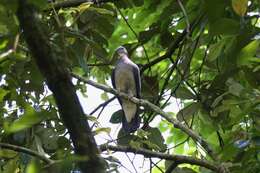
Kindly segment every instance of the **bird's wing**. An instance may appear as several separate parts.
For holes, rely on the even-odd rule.
[[[111,80],[113,88],[116,89],[115,80],[115,67],[112,71]]]
[[[141,82],[140,75],[140,71],[137,65],[135,66],[133,66],[133,73],[135,82],[136,90],[136,97],[139,98],[141,97]]]

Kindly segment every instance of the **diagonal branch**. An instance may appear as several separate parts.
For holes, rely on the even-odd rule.
[[[32,156],[36,157],[48,164],[50,164],[54,163],[54,161],[48,158],[41,154],[36,151],[23,147],[15,145],[4,143],[0,143],[0,148],[2,148],[15,151],[18,152],[24,153],[29,155]]]
[[[141,44],[142,47],[144,51],[145,55],[146,58],[148,63],[150,63],[150,61],[145,47],[144,44],[141,43],[139,38],[138,37],[137,33],[135,31],[126,18],[120,9],[121,8],[116,7],[123,19],[127,25],[129,29],[130,29],[138,41],[140,45]]]
[[[167,50],[167,52],[163,55],[151,61],[150,62],[150,63],[143,65],[140,71],[142,73],[148,68],[149,68],[154,65],[170,57],[179,46],[179,45],[183,40],[185,37],[187,33],[187,32],[185,29],[175,40],[169,47]]]
[[[197,25],[203,19],[204,15],[200,15],[197,19],[193,21],[189,27],[190,31],[188,32],[187,33],[188,29],[187,28],[183,30],[183,32],[178,36],[177,37],[174,42],[171,43],[168,48],[165,54],[151,61],[150,62],[150,63],[143,65],[140,71],[142,73],[148,68],[149,68],[154,65],[166,59],[171,58],[172,55],[175,51],[179,47],[181,43],[185,38],[185,37],[193,31]]]
[[[200,136],[195,132],[187,126],[182,123],[170,115],[163,111],[157,106],[153,104],[146,100],[140,99],[138,99],[134,97],[132,97],[124,93],[120,92],[105,85],[97,83],[93,81],[89,80],[77,75],[72,73],[71,75],[76,78],[90,85],[107,92],[129,100],[136,104],[141,105],[145,107],[149,107],[152,110],[160,115],[169,122],[173,124],[174,126],[175,127],[181,130],[189,136],[195,141],[199,143],[207,152],[212,159],[214,160],[217,158],[207,142]]]
[[[136,154],[140,154],[146,157],[152,158],[151,157],[157,158],[174,161],[178,164],[182,164],[186,163],[188,164],[201,166],[209,169],[216,172],[219,172],[219,166],[212,163],[208,161],[200,159],[193,157],[188,156],[180,155],[167,154],[159,152],[155,152],[147,149],[134,148],[129,146],[122,146],[104,145],[100,145],[99,147],[101,151],[111,150],[117,152],[128,152]]]

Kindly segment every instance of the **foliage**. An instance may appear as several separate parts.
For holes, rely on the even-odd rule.
[[[235,173],[246,172],[251,173],[260,172],[260,64],[260,43],[259,0],[217,0],[213,1],[199,0],[150,0],[114,1],[97,4],[89,2],[67,8],[54,9],[55,5],[46,1],[29,0],[41,11],[41,20],[44,24],[52,48],[63,56],[62,62],[72,71],[77,74],[89,78],[93,78],[100,83],[107,84],[114,64],[113,52],[120,44],[127,48],[131,57],[141,68],[144,90],[142,97],[154,103],[164,110],[174,110],[175,102],[170,102],[176,97],[180,107],[178,112],[170,111],[171,115],[188,126],[202,136],[210,145],[217,154],[219,162],[225,162],[230,164],[230,171]],[[65,164],[65,162],[75,163],[80,159],[74,157],[72,143],[68,136],[66,128],[60,118],[53,96],[47,88],[45,79],[40,73],[26,44],[16,16],[18,1],[1,0],[0,6],[0,141],[26,147],[44,154],[48,154],[52,160],[65,160],[60,165],[60,170],[64,172],[79,169],[73,164]],[[161,120],[156,127],[146,126],[133,135],[118,133],[118,144],[127,145],[174,154],[182,154],[202,158],[211,159],[203,149],[184,133],[165,120]],[[0,156],[1,172],[34,172],[45,167],[44,163],[23,153],[16,153],[1,149]],[[205,168],[188,165],[179,167],[172,172],[211,172]],[[158,115],[146,108],[141,113],[143,124],[150,124]],[[122,111],[111,113],[110,123],[120,123]],[[76,89],[87,96],[86,85],[78,80],[75,84]],[[110,170],[116,170],[120,165],[116,159],[109,159]],[[106,127],[94,129],[97,134],[103,131],[110,134],[110,130]],[[162,170],[166,170],[170,165],[166,163],[157,165]],[[98,119],[89,118],[93,123],[98,124]],[[158,168],[154,167],[152,172],[161,172]],[[102,98],[107,101],[108,96],[103,93]],[[158,59],[162,59],[156,63],[151,63]]]

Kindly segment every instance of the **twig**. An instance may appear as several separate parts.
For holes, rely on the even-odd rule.
[[[201,79],[201,74],[204,64],[205,64],[208,53],[209,48],[212,41],[212,39],[207,46],[207,47],[205,51],[201,65],[199,68],[198,81],[198,86],[200,89]]]
[[[0,55],[0,62],[1,62],[5,61],[8,56],[14,52],[14,50],[13,49],[9,49],[9,50],[1,54]]]
[[[177,0],[178,3],[182,11],[185,18],[185,19],[187,26],[187,33],[190,34],[190,24],[187,13],[181,1],[182,0]]]
[[[167,154],[159,152],[154,152],[150,150],[144,149],[139,149],[128,146],[120,146],[104,145],[100,145],[99,147],[101,151],[112,150],[112,151],[121,152],[128,152],[138,154],[140,154],[146,157],[150,157],[159,158],[167,160],[171,160],[176,162],[179,164],[187,163],[188,164],[201,166],[217,172],[219,171],[219,167],[212,163],[205,160],[200,159],[196,158],[190,156],[178,155]]]
[[[1,54],[0,55],[0,63],[4,62],[7,58],[8,56],[15,52],[16,52],[17,47],[19,42],[20,34],[21,33],[18,33],[15,38],[14,43],[12,48],[5,52]]]
[[[134,169],[136,173],[138,173],[137,168],[136,170],[134,163],[133,165],[133,161],[132,161],[127,153],[125,153],[125,154],[128,159],[128,160]]]
[[[24,153],[29,155],[32,156],[36,157],[48,164],[53,164],[55,161],[52,160],[37,152],[33,150],[23,147],[15,145],[4,143],[0,143],[0,147],[5,149],[12,150],[18,152]]]
[[[167,58],[171,57],[171,56],[179,46],[179,44],[183,41],[185,37],[188,33],[186,28],[175,40],[168,48],[165,54],[155,59],[149,63],[144,65],[141,69],[140,72],[142,73],[147,69],[163,60],[167,59]],[[192,31],[196,26],[203,18],[204,15],[202,15],[198,17],[198,19],[193,22],[190,27],[190,32],[192,32]]]
[[[53,3],[53,5],[54,9],[59,10],[57,9],[66,8],[75,7],[80,5],[80,4],[88,2],[96,4],[104,3],[113,1],[111,0],[97,0],[99,1],[95,0],[66,0],[68,1],[57,2]],[[49,11],[52,10],[52,7],[47,7],[49,8],[45,9],[45,11]]]
[[[107,92],[111,93],[120,97],[125,98],[136,104],[141,105],[145,107],[149,107],[152,110],[160,115],[164,118],[169,122],[173,124],[175,128],[177,128],[181,130],[189,136],[195,141],[199,143],[208,153],[211,158],[215,160],[217,158],[210,147],[208,143],[200,136],[191,129],[185,125],[180,122],[169,114],[163,111],[157,106],[153,104],[146,100],[140,99],[135,98],[128,95],[106,86],[84,78],[75,74],[71,73],[72,76],[90,85]]]
[[[146,50],[143,44],[140,43],[140,41],[137,34],[127,20],[120,9],[117,7],[116,7],[123,19],[131,31],[132,31],[139,43],[140,44],[141,44],[141,45],[144,50],[145,56],[149,65],[150,61]]]
[[[95,64],[87,64],[87,66],[106,66],[106,67],[112,64],[110,63],[99,63]]]
[[[154,164],[152,160],[151,159],[152,164],[162,173],[164,173],[164,172],[155,162]]]
[[[106,101],[101,104],[92,111],[91,112],[89,115],[92,115],[98,110],[102,107],[104,107],[116,98],[115,96]]]
[[[168,84],[169,80],[170,82],[170,77],[171,77],[174,71],[174,68],[175,70],[179,61],[182,50],[182,46],[183,48],[182,44],[179,48],[177,56],[177,60],[176,58],[175,62],[172,62],[173,65],[172,66],[169,73],[168,72],[168,76],[166,78],[162,88],[159,96],[156,102],[155,103],[156,105],[159,104],[160,101]],[[149,123],[150,122],[152,121],[155,116],[151,116],[154,114],[152,113],[148,115],[147,122],[144,123],[144,127],[146,127]],[[168,100],[167,102],[166,100],[166,103],[161,107],[165,107],[163,106],[167,104],[167,103],[171,97],[171,95]]]
[[[147,69],[163,60],[164,60],[170,57],[179,46],[179,45],[183,40],[187,33],[187,32],[185,29],[175,40],[169,47],[167,50],[167,52],[163,55],[157,58],[150,62],[151,63],[146,64],[141,68],[140,73],[142,73]]]

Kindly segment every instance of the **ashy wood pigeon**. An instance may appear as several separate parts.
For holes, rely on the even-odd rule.
[[[141,84],[139,67],[129,59],[127,50],[124,47],[120,46],[120,47],[116,49],[115,54],[116,55],[118,60],[114,69],[112,73],[112,77],[111,78],[113,87],[119,91],[135,97],[140,98]],[[140,125],[140,118],[138,114],[138,109],[139,111],[138,105],[137,105],[129,100],[118,97],[119,102],[122,108],[124,115],[122,118],[122,125],[125,132],[130,133],[136,131],[137,129]]]

